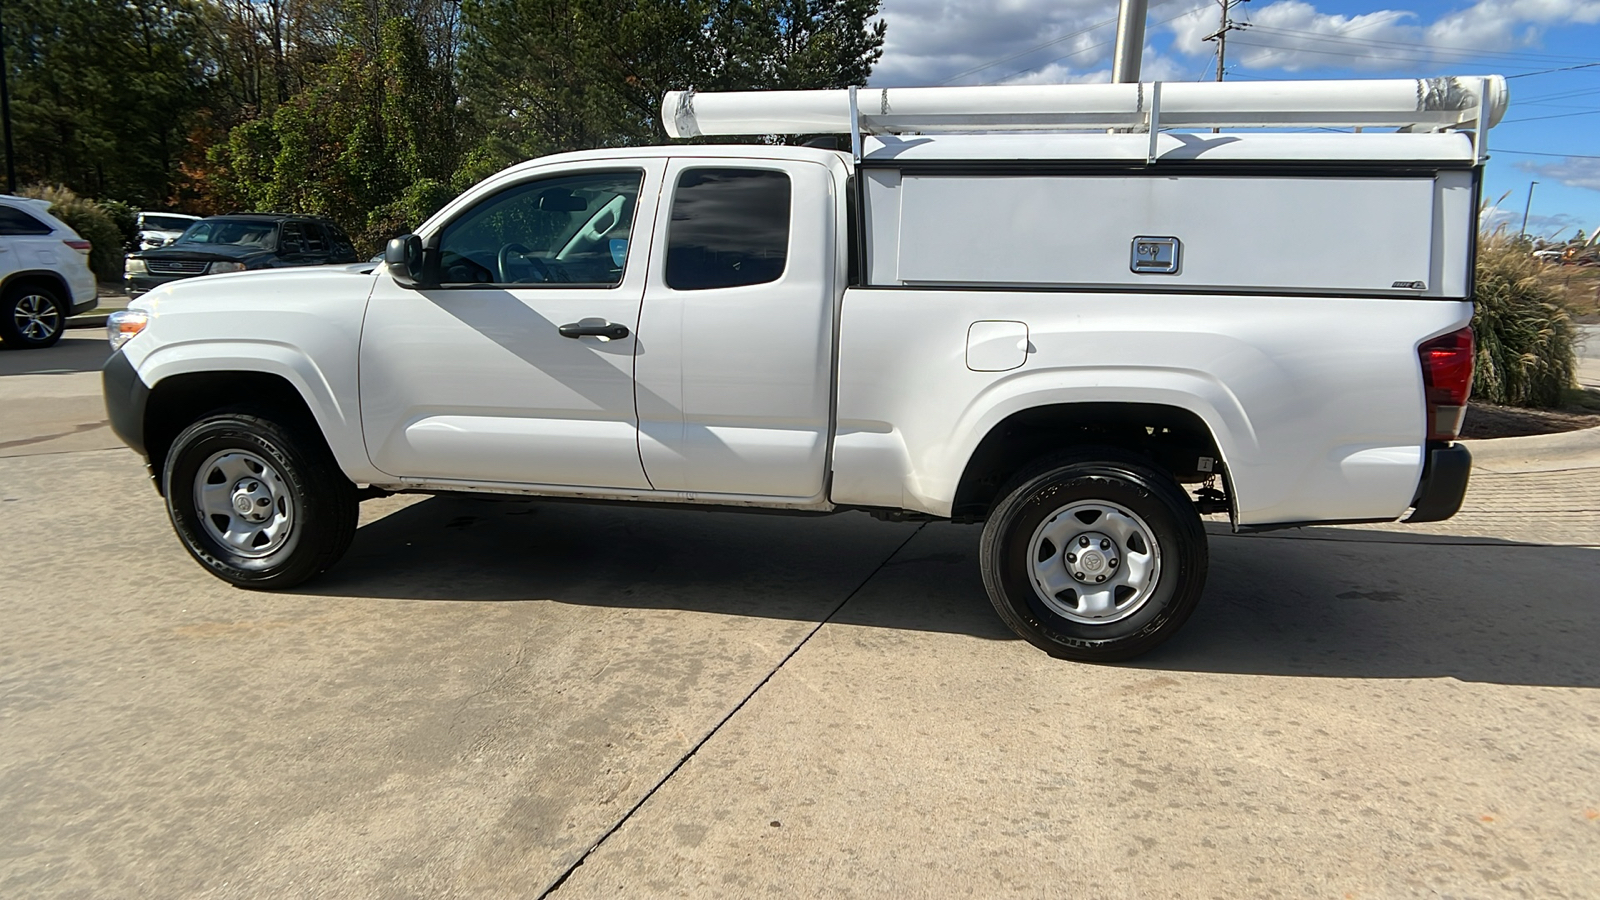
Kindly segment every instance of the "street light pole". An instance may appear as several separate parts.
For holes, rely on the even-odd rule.
[[[1521,236],[1526,237],[1526,231],[1534,188],[1539,182],[1531,180],[1521,228]]]
[[[1113,83],[1133,83],[1139,81],[1141,72],[1142,50],[1147,14],[1148,0],[1121,0],[1115,42],[1112,78]]]
[[[6,162],[6,189],[8,194],[15,194],[17,189],[8,83],[9,62],[5,52],[5,45],[3,21],[0,21],[0,119],[3,123],[3,139]]]

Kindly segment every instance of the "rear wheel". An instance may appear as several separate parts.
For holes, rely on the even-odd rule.
[[[7,345],[25,349],[48,348],[60,339],[66,321],[66,307],[55,290],[40,284],[24,283],[7,289],[0,301],[0,336]]]
[[[353,537],[359,509],[355,487],[343,476],[319,436],[266,414],[241,411],[215,414],[196,422],[178,436],[168,453],[162,474],[169,517],[186,550],[213,574],[238,586],[260,589],[280,589],[295,586],[329,568],[343,555]]]
[[[986,589],[999,615],[1018,635],[1055,656],[1084,661],[1116,661],[1139,655],[1165,640],[1187,620],[1203,591],[1208,561],[1205,535],[1195,506],[1174,480],[1143,462],[1112,448],[1053,457],[1025,470],[1008,485],[984,528],[980,557]]]

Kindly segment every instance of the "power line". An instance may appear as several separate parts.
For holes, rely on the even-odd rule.
[[[1436,46],[1422,46],[1415,42],[1390,41],[1376,38],[1354,38],[1349,36],[1350,32],[1329,34],[1257,24],[1256,28],[1261,32],[1312,37],[1322,41],[1340,41],[1377,47],[1392,47],[1410,50],[1427,50],[1431,52],[1478,56],[1497,56],[1517,59],[1592,63],[1597,58],[1592,56],[1573,56],[1533,53],[1529,52]],[[1368,23],[1365,27],[1379,23]]]
[[[1575,159],[1600,159],[1600,155],[1592,155],[1557,153],[1513,150],[1501,147],[1494,147],[1492,153],[1508,153],[1512,154]]]
[[[1428,56],[1408,56],[1392,54],[1386,54],[1382,57],[1378,57],[1373,54],[1331,50],[1317,50],[1308,48],[1290,47],[1259,43],[1238,39],[1236,43],[1257,48],[1295,54],[1307,53],[1348,58],[1371,59],[1384,59],[1409,63],[1426,63],[1439,61]],[[1487,62],[1473,62],[1465,60],[1449,61],[1452,65],[1468,65],[1476,67],[1493,67],[1531,69],[1535,67],[1499,61]]]
[[[1530,72],[1509,76],[1508,79],[1526,77],[1549,74],[1553,73],[1600,67],[1600,62],[1591,62],[1583,64],[1549,69],[1540,71]]]
[[[1572,117],[1590,115],[1600,114],[1600,109],[1593,109],[1586,111],[1551,115],[1509,120],[1504,120],[1500,124],[1506,124]]]

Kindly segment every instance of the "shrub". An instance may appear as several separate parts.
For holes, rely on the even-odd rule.
[[[22,196],[51,201],[50,214],[61,220],[91,244],[89,266],[101,282],[119,282],[123,276],[124,245],[121,232],[110,215],[95,202],[80,197],[65,187],[35,185],[19,190]]]
[[[1531,407],[1551,407],[1561,405],[1563,392],[1575,385],[1576,358],[1574,329],[1569,316],[1559,303],[1554,273],[1502,229],[1480,237],[1476,271],[1476,308],[1472,324],[1478,341],[1472,398],[1489,403]]]
[[[105,211],[121,234],[125,247],[134,248],[137,240],[137,210],[129,204],[119,201],[101,201],[98,205]]]

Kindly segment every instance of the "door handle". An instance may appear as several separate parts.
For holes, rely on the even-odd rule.
[[[618,323],[601,322],[596,324],[574,323],[565,324],[558,327],[558,331],[561,336],[575,339],[586,336],[600,337],[612,340],[619,340],[628,337],[630,332],[626,326]]]

